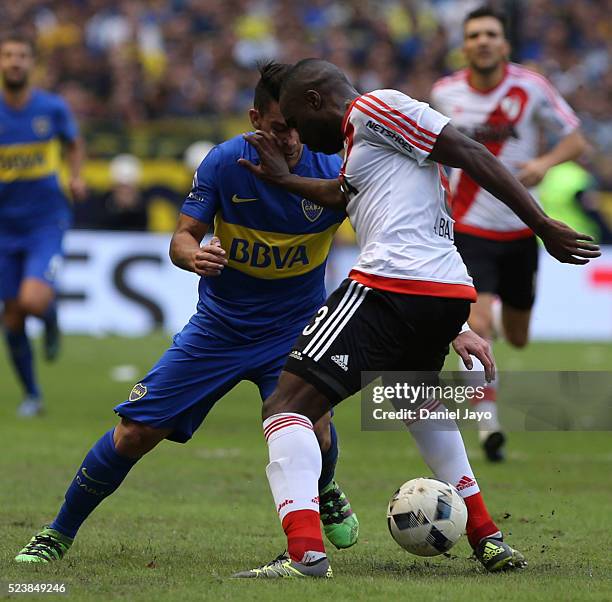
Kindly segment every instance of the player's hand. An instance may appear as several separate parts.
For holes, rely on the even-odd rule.
[[[516,177],[524,186],[528,188],[536,186],[540,183],[546,174],[550,167],[546,159],[542,158],[536,158],[526,162],[517,164],[520,170]]]
[[[583,234],[577,232],[564,223],[553,219],[548,219],[542,228],[537,233],[542,240],[548,253],[562,263],[581,265],[587,264],[589,260],[600,256],[601,252],[598,245],[594,243],[591,235]]]
[[[225,250],[221,247],[221,243],[219,237],[213,237],[209,243],[203,246],[195,253],[193,258],[194,272],[199,275],[204,277],[219,276],[227,263],[226,254]]]
[[[79,176],[71,178],[69,182],[69,189],[72,197],[75,202],[82,202],[86,200],[87,196],[87,185],[82,177]]]
[[[274,135],[257,129],[255,133],[244,135],[245,140],[256,149],[261,163],[257,165],[245,159],[239,159],[238,163],[242,166],[261,179],[270,183],[278,183],[286,176],[291,174],[286,160],[278,141]]]
[[[470,371],[473,367],[473,362],[471,356],[476,357],[481,362],[485,369],[485,378],[487,382],[491,382],[495,377],[495,363],[491,351],[490,344],[484,339],[471,330],[468,330],[459,334],[454,340],[452,344],[455,351],[462,359],[465,366]]]

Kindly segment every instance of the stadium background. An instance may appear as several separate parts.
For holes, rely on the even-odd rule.
[[[76,114],[87,142],[88,159],[83,173],[90,189],[88,200],[75,206],[75,229],[170,233],[196,167],[210,145],[247,130],[258,61],[272,57],[289,63],[305,56],[322,56],[340,65],[362,89],[394,87],[425,100],[435,79],[461,67],[461,21],[466,12],[479,5],[478,0],[396,0],[343,2],[330,0],[284,2],[276,0],[25,0],[0,6],[0,17],[6,28],[29,31],[39,46],[36,82],[65,96]],[[552,169],[541,187],[544,204],[551,214],[605,243],[612,243],[612,68],[611,59],[612,33],[611,0],[532,0],[493,2],[509,14],[513,57],[548,76],[578,112],[592,149],[581,162]],[[67,241],[68,258],[59,284],[63,299],[60,316],[70,332],[140,334],[159,326],[177,331],[192,311],[192,279],[168,265],[165,237],[70,235]],[[577,271],[544,259],[540,276],[543,285],[534,323],[535,338],[608,339],[612,336],[612,256],[608,253],[589,270]],[[346,272],[355,253],[348,221],[340,230],[330,266],[329,285],[333,286]],[[147,281],[166,278],[186,294],[167,296],[147,288]],[[100,273],[96,283],[84,292],[82,282],[92,268]],[[582,292],[577,303],[563,293],[571,287]],[[560,319],[570,311],[577,321]]]
[[[388,537],[383,509],[398,480],[429,472],[402,433],[361,433],[357,400],[344,404],[336,411],[342,449],[339,473],[363,524],[360,544],[353,550],[332,555],[337,578],[333,584],[288,584],[252,589],[250,584],[230,584],[221,577],[278,553],[282,541],[263,472],[266,454],[258,426],[259,400],[254,386],[246,382],[227,396],[189,447],[163,443],[85,525],[66,562],[32,572],[10,564],[14,554],[61,503],[64,488],[90,444],[113,423],[112,408],[168,346],[168,332],[177,331],[196,304],[195,278],[173,267],[167,258],[168,237],[196,166],[186,151],[194,142],[214,143],[248,129],[246,111],[251,105],[255,61],[271,56],[288,62],[307,56],[323,56],[342,66],[363,89],[392,86],[426,100],[433,81],[461,65],[461,19],[466,12],[481,3],[471,0],[311,1],[196,0],[23,0],[0,3],[1,28],[30,30],[39,44],[37,83],[64,95],[79,119],[89,147],[85,175],[91,191],[87,202],[76,207],[76,228],[67,239],[68,255],[62,274],[60,316],[63,327],[78,335],[67,337],[60,363],[38,365],[48,410],[43,418],[25,422],[14,417],[20,393],[6,361],[0,363],[0,580],[65,581],[77,600],[260,599],[391,599],[401,592],[426,600],[610,600],[610,433],[510,433],[509,461],[501,467],[483,462],[474,432],[466,433],[467,446],[495,517],[533,562],[528,574],[496,580],[475,572],[465,541],[453,549],[453,557],[424,562],[405,555]],[[495,2],[510,13],[514,57],[548,76],[578,112],[592,148],[580,171],[563,173],[551,184],[550,211],[609,242],[612,207],[612,0],[511,0]],[[542,340],[519,352],[498,341],[495,354],[505,370],[610,370],[612,359],[612,251],[608,247],[603,258],[583,270],[546,261],[542,268],[534,329]],[[332,281],[341,277],[354,250],[350,231],[344,230],[330,265]],[[589,194],[564,194],[574,185]]]

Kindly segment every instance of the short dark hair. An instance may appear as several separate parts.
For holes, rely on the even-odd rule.
[[[292,67],[284,78],[282,84],[282,92],[291,88],[302,88],[307,87],[317,89],[326,88],[326,90],[335,89],[345,84],[351,85],[345,73],[334,64],[323,59],[315,58],[307,58],[299,61]]]
[[[32,54],[36,54],[36,45],[32,37],[28,36],[27,34],[17,31],[15,32],[7,32],[3,34],[0,34],[0,48],[5,44],[10,42],[15,43],[20,43],[29,46],[32,52]]]
[[[253,105],[256,110],[263,114],[269,109],[271,102],[278,102],[279,100],[281,86],[284,79],[290,70],[292,65],[270,61],[258,65],[258,69],[260,74],[260,78],[255,88]]]
[[[484,5],[468,13],[464,19],[463,24],[464,28],[467,23],[472,20],[485,17],[492,17],[500,22],[504,36],[507,37],[508,20],[505,14],[501,11],[497,10],[491,6],[487,5]]]

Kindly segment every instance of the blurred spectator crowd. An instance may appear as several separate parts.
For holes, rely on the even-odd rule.
[[[251,106],[256,62],[270,57],[289,63],[308,56],[324,57],[344,68],[360,89],[394,87],[425,100],[435,79],[461,67],[462,20],[466,13],[484,3],[476,0],[33,0],[0,2],[0,21],[4,29],[29,31],[37,40],[40,60],[38,82],[66,97],[82,123],[105,120],[132,126],[167,117],[177,118],[239,114]],[[527,64],[547,75],[580,115],[585,131],[599,153],[612,154],[612,0],[496,0],[489,2],[509,14],[513,59]]]
[[[0,21],[5,29],[28,29],[38,40],[43,84],[68,96],[79,118],[106,117],[130,123],[171,115],[180,116],[240,112],[250,106],[255,78],[253,68],[257,60],[273,57],[290,63],[306,56],[324,56],[346,70],[362,89],[394,87],[424,99],[436,78],[461,66],[461,20],[469,10],[483,4],[478,0],[32,0],[0,3]],[[589,124],[599,122],[592,128],[602,146],[611,147],[610,99],[612,95],[612,0],[509,0],[493,2],[509,14],[516,61],[533,63],[552,80]]]

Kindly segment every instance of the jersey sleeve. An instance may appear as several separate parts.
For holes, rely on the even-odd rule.
[[[214,147],[206,156],[197,169],[194,175],[192,188],[181,208],[182,213],[207,224],[211,223],[220,206],[220,200],[218,184],[218,175],[221,152],[218,147]]]
[[[548,129],[563,136],[567,135],[580,126],[580,121],[573,110],[561,95],[544,77],[540,77],[539,90],[539,97],[536,109],[537,119]]]
[[[418,101],[398,91],[392,90],[383,90],[365,94],[354,101],[353,109],[359,113],[361,120],[360,132],[370,143],[392,147],[397,151],[410,157],[422,165],[427,161],[439,134],[450,119],[432,108],[426,103]]]
[[[56,114],[56,127],[58,136],[64,140],[68,141],[72,141],[76,139],[78,135],[78,127],[71,110],[67,104],[62,98],[58,98],[58,104]]]

